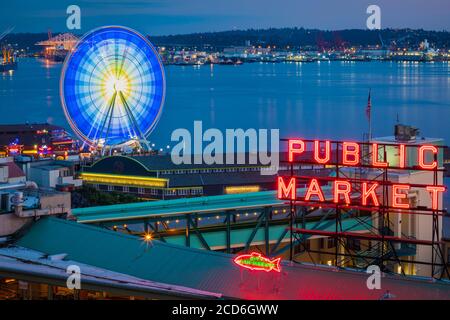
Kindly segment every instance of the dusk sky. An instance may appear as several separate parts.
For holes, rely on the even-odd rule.
[[[228,0],[224,1],[212,0],[134,0],[130,1],[116,0],[85,0],[81,1],[71,0],[10,0],[2,1],[0,13],[0,32],[11,26],[15,27],[14,32],[46,32],[49,28],[54,32],[68,31],[66,27],[66,9],[69,4],[77,4],[81,9],[81,34],[97,26],[116,24],[128,26],[150,35],[158,35],[254,28],[283,27],[300,27],[326,29],[365,28],[367,16],[366,9],[371,3],[381,6],[382,20],[382,27],[402,28],[406,27],[433,30],[450,30],[450,1],[446,0],[322,0]]]

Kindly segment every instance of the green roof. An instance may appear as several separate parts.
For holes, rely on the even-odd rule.
[[[243,208],[241,209],[269,206],[283,205],[284,201],[277,200],[274,191],[265,191],[261,192],[214,196],[187,198],[183,198],[171,200],[152,201],[128,204],[124,204],[73,209],[72,214],[76,216],[79,222],[93,222],[108,221],[130,219],[140,219],[156,215],[177,215],[183,213],[192,213],[222,211]]]
[[[73,209],[72,213],[80,223],[88,223],[106,221],[118,221],[140,219],[159,215],[164,216],[177,215],[185,213],[222,212],[228,210],[241,209],[262,208],[266,206],[281,206],[287,202],[277,199],[275,191],[262,191],[260,192],[200,197],[153,201],[125,204],[92,207]],[[326,196],[329,191],[329,187],[323,187]]]
[[[242,269],[233,263],[233,255],[178,246],[155,241],[149,244],[136,237],[92,226],[46,216],[35,222],[27,232],[17,241],[16,245],[49,254],[67,253],[67,259],[157,282],[178,285],[222,294],[227,297],[254,299],[306,299],[310,298],[327,299],[379,299],[383,292],[376,290],[368,290],[366,284],[367,276],[366,272],[359,272],[342,270],[338,271],[332,268],[306,266],[282,262],[282,272],[253,272]],[[450,285],[440,282],[423,281],[396,276],[384,276],[383,287],[388,289],[399,299],[447,299],[450,295]]]

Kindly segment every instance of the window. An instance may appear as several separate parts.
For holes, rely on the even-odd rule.
[[[191,195],[199,195],[203,194],[203,189],[201,188],[194,188],[196,189],[191,189],[190,191]]]
[[[140,194],[144,194],[145,190],[144,188],[138,188],[138,193]]]
[[[325,238],[320,238],[319,241],[319,248],[321,249],[325,249]]]
[[[113,186],[113,190],[118,192],[122,192],[123,191],[123,187],[121,186]]]
[[[334,238],[329,237],[327,240],[327,248],[335,248],[336,246],[336,239]]]
[[[187,195],[191,194],[190,193],[190,190],[188,189],[179,189],[178,191],[178,195],[184,195],[182,196]]]
[[[164,194],[167,196],[171,196],[176,195],[176,190],[174,189],[166,189],[165,191],[164,189]]]
[[[347,243],[348,249],[355,251],[360,251],[361,249],[361,247],[360,240],[356,239],[347,239]]]
[[[129,187],[128,186],[124,186],[123,188],[123,192],[129,192]]]
[[[310,242],[311,241],[308,240],[304,241],[300,244],[296,245],[294,248],[294,254],[300,253],[302,252],[309,251],[310,249]]]
[[[129,191],[130,193],[134,193],[134,194],[138,193],[138,188],[136,187],[129,187]]]

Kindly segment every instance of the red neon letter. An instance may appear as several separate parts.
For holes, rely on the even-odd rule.
[[[342,146],[343,148],[343,157],[342,161],[344,165],[350,165],[350,166],[354,165],[358,165],[359,161],[359,146],[357,143],[349,142],[343,142]],[[353,157],[353,159],[349,159],[349,156]]]
[[[378,159],[378,145],[377,143],[373,143],[372,146],[372,151],[373,159],[372,163],[374,167],[388,167],[388,163],[386,162],[379,162]]]
[[[285,185],[283,177],[278,177],[278,184],[277,188],[278,192],[278,199],[288,198],[292,200],[296,200],[296,178],[293,178],[295,177],[290,178],[288,186]]]
[[[293,159],[294,153],[299,154],[303,153],[305,149],[305,144],[303,140],[295,139],[293,139],[288,141],[288,148],[289,158],[289,162],[293,162]]]
[[[314,142],[314,158],[317,163],[321,164],[325,164],[329,162],[331,157],[330,152],[330,141],[325,141],[325,156],[324,158],[320,158],[320,141],[316,140]]]
[[[432,197],[432,209],[434,210],[438,210],[438,198],[439,192],[443,192],[447,189],[446,188],[445,186],[427,186],[426,189],[431,193]]]
[[[430,145],[424,145],[419,148],[419,152],[418,159],[419,165],[422,169],[426,169],[431,170],[436,168],[437,167],[437,163],[438,162],[434,161],[430,164],[426,164],[425,161],[425,151],[430,151],[434,154],[436,154],[438,153],[438,149],[434,146]]]
[[[406,146],[404,144],[400,144],[399,147],[399,167],[401,168],[405,168],[406,162]]]
[[[368,190],[368,184],[367,182],[363,182],[362,185],[362,205],[366,206],[367,204],[367,200],[370,196],[372,199],[373,205],[375,206],[379,206],[379,202],[375,191],[379,184],[377,183],[373,183],[371,187]]]
[[[314,195],[318,196],[319,200],[323,202],[324,201],[325,201],[322,191],[318,183],[317,179],[312,179],[309,186],[305,197],[305,201],[309,201],[311,197],[312,196]]]
[[[349,195],[351,191],[351,184],[347,181],[340,181],[336,180],[335,182],[334,180],[334,203],[338,203],[340,199],[340,195],[344,195],[345,202],[346,204],[350,204],[350,197]],[[343,187],[345,188],[340,188]]]
[[[407,191],[411,188],[410,187],[409,185],[398,185],[394,184],[393,186],[392,184],[392,195],[393,207],[396,208],[403,208],[407,209],[410,207],[409,202],[405,203],[399,203],[398,200],[405,199],[407,198],[407,194],[403,193],[399,193],[399,191],[404,190],[402,191]]]

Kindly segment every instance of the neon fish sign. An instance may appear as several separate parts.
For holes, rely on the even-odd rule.
[[[262,256],[261,254],[256,252],[252,252],[251,254],[245,254],[237,256],[234,260],[234,264],[235,263],[240,266],[251,270],[264,271],[269,272],[273,270],[279,272],[281,271],[280,266],[280,262],[281,258],[277,258],[273,260]]]

